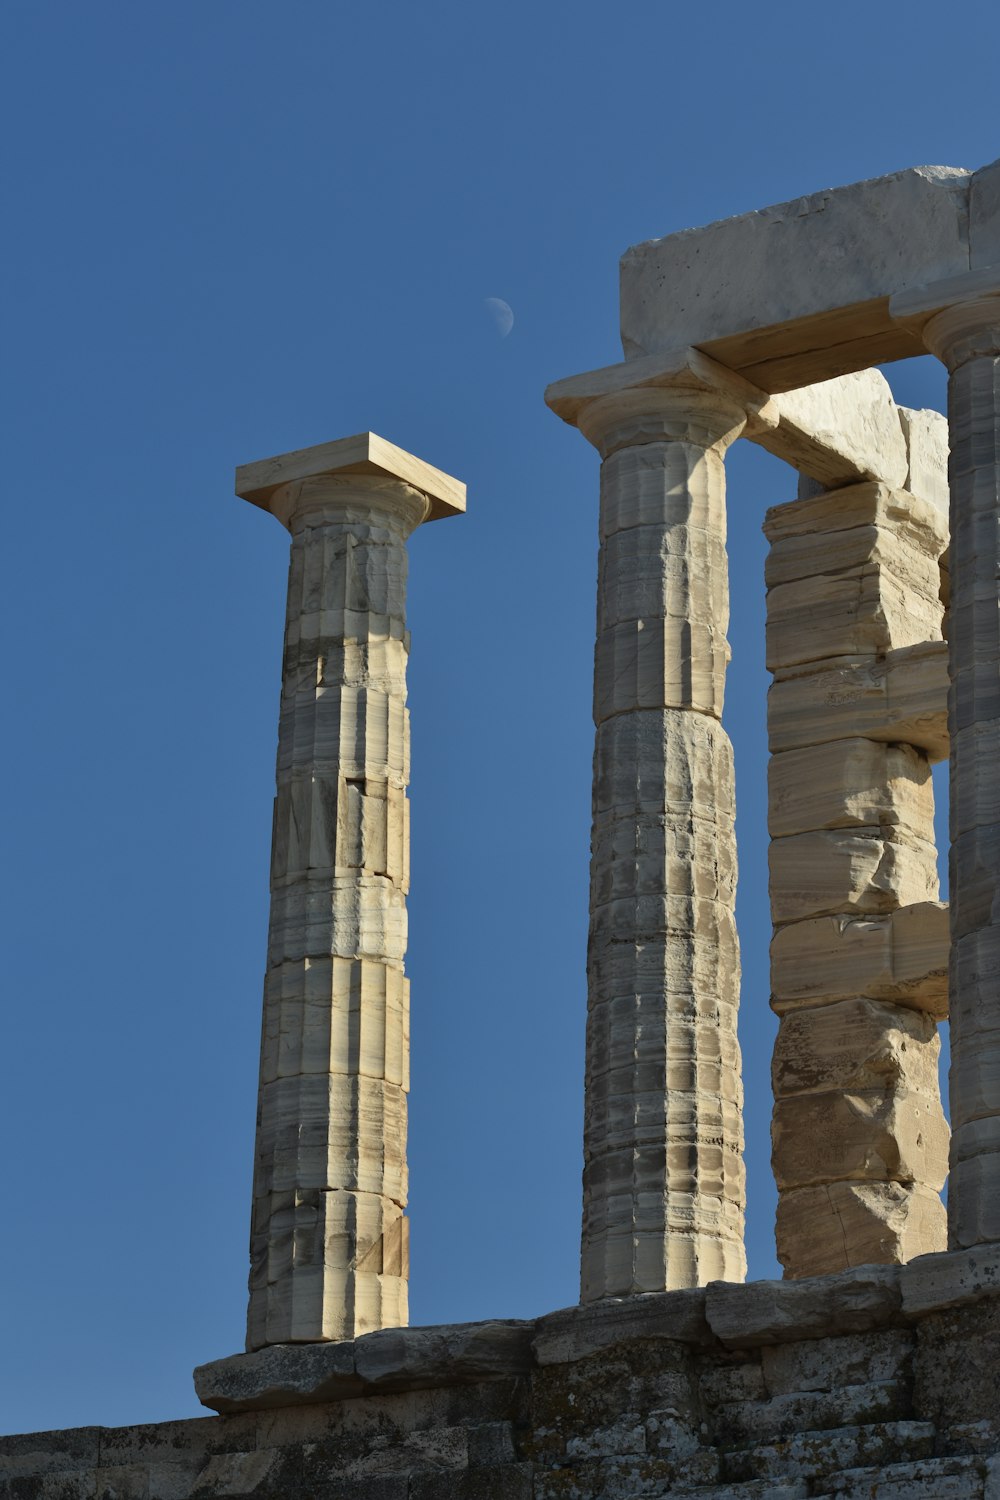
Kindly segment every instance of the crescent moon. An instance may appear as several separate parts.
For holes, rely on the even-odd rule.
[[[487,297],[484,304],[501,338],[507,337],[513,327],[514,319],[513,311],[507,302],[497,297]]]

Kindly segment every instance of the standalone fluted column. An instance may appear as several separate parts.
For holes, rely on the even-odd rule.
[[[602,456],[598,606],[594,707],[595,732],[585,1109],[582,1301],[744,1278],[741,1060],[736,1035],[740,957],[734,918],[736,863],[732,750],[720,720],[727,661],[728,589],[723,451],[744,427],[745,409],[727,394],[690,388],[629,390],[571,404],[560,392],[597,385],[612,370],[552,386],[546,399],[597,446]]]
[[[952,1129],[948,1209],[950,1242],[955,1249],[1000,1239],[1000,605],[1000,295],[958,305],[936,315],[924,329],[925,341],[949,367],[951,530],[950,685],[951,851],[950,874],[951,948],[950,987],[951,1052],[950,1095]]]
[[[271,910],[265,991],[252,1218],[248,1349],[284,1342],[349,1339],[378,1327],[406,1325],[408,1262],[406,1131],[409,1039],[408,984],[403,971],[409,862],[408,813],[409,736],[406,703],[406,539],[422,521],[464,510],[464,486],[370,433],[238,469],[237,493],[271,511],[292,532],[271,868]]]

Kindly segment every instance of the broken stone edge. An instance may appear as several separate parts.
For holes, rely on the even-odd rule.
[[[624,1343],[665,1340],[696,1347],[738,1349],[832,1337],[903,1326],[933,1314],[1000,1295],[1000,1242],[964,1250],[924,1255],[903,1266],[870,1265],[823,1277],[747,1283],[711,1282],[707,1287],[616,1298],[559,1310],[535,1320],[495,1320],[466,1324],[378,1330],[352,1342],[278,1345],[201,1365],[194,1371],[195,1389],[203,1405],[220,1413],[320,1403],[383,1393],[482,1383],[524,1377],[535,1367],[580,1361]]]

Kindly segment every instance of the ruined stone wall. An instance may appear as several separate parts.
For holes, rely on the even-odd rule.
[[[599,1302],[537,1320],[375,1332],[351,1344],[279,1346],[205,1366],[195,1376],[203,1399],[231,1410],[217,1417],[126,1428],[89,1428],[0,1439],[0,1495],[6,1500],[181,1500],[221,1496],[259,1500],[623,1500],[691,1494],[706,1500],[802,1500],[836,1496],[840,1500],[1000,1500],[1000,1245],[972,1252],[923,1257],[905,1267],[876,1266],[795,1282],[734,1283]]]

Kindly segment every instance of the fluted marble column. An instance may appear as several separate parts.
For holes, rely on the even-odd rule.
[[[950,1017],[951,1022],[949,1236],[953,1249],[1000,1240],[1000,294],[961,303],[937,314],[923,329],[926,343],[949,367],[951,529],[950,682],[949,705],[951,796],[950,910],[951,914]]]
[[[409,1085],[409,995],[403,968],[409,867],[408,824],[409,731],[406,704],[406,539],[420,522],[464,510],[464,486],[370,433],[238,469],[237,493],[271,511],[292,532],[271,868],[271,911],[265,988],[252,1221],[248,1349],[286,1342],[350,1339],[376,1328],[406,1325],[408,1264],[406,1097]]]
[[[742,1095],[736,1025],[740,970],[734,911],[736,876],[733,763],[730,742],[720,723],[729,650],[724,451],[745,425],[745,409],[727,394],[683,387],[616,392],[585,402],[572,418],[603,455],[594,712],[596,728],[592,832],[581,1296],[582,1301],[745,1278]]]

